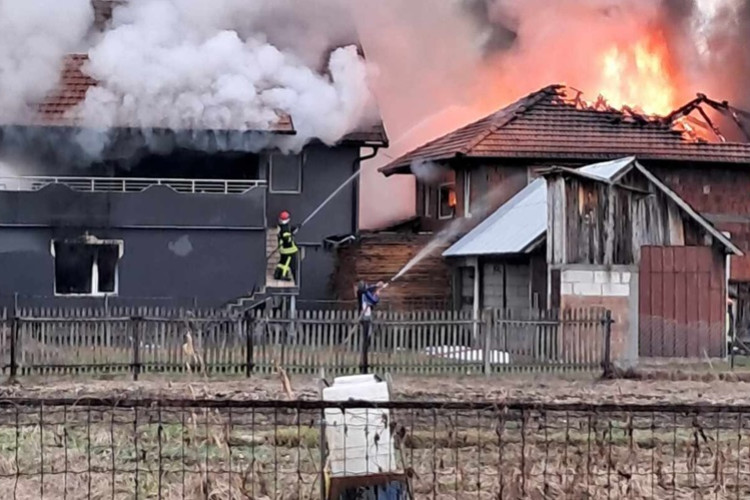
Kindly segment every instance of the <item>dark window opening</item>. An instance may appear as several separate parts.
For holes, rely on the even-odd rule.
[[[454,216],[456,204],[456,193],[454,184],[446,184],[439,187],[439,218],[444,219],[451,218]]]
[[[275,193],[284,193],[297,194],[301,192],[302,188],[302,155],[294,155],[274,154],[269,157],[270,192]]]
[[[59,295],[90,295],[113,294],[117,292],[117,268],[120,252],[119,244],[91,243],[70,241],[54,242],[55,258],[55,293]]]
[[[260,179],[260,155],[248,153],[228,152],[220,152],[210,153],[180,149],[176,149],[166,154],[158,154],[146,152],[136,157],[129,156],[127,160],[109,160],[92,166],[87,170],[93,175],[104,176],[150,178],[213,179],[246,180]]]

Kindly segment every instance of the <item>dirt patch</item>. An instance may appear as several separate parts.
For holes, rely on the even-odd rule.
[[[480,376],[460,377],[420,377],[398,376],[393,378],[394,400],[416,400],[501,401],[612,403],[655,403],[659,402],[696,403],[750,404],[750,384],[728,374],[720,377],[716,374],[704,373],[695,376],[670,379],[619,380],[601,381],[592,376],[565,378],[553,375],[522,375],[486,378]],[[35,381],[24,380],[18,385],[0,387],[0,397],[41,397],[58,398],[67,397],[138,398],[251,399],[256,400],[287,399],[279,377],[255,377],[248,379],[204,380],[196,376],[196,380],[146,380],[135,382],[128,380],[111,380],[85,381],[80,379]],[[316,377],[291,376],[291,385],[295,398],[309,400],[318,398],[318,386]]]

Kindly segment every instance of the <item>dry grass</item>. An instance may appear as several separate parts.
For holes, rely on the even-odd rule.
[[[20,433],[16,433],[13,413],[0,413],[0,490],[3,498],[37,499],[44,488],[44,498],[133,498],[137,487],[140,498],[197,499],[298,499],[317,498],[319,464],[317,414],[290,415],[267,412],[249,416],[238,411],[231,415],[200,411],[183,413],[163,411],[161,431],[154,410],[142,410],[135,427],[132,410],[92,412],[90,428],[86,412],[70,409],[66,415],[45,408],[44,427],[39,427],[39,413],[22,415]],[[672,430],[670,417],[657,417],[654,430],[648,420],[636,425],[631,438],[626,417],[602,415],[590,433],[587,420],[580,417],[567,423],[560,416],[546,415],[545,425],[529,420],[522,440],[521,422],[509,420],[499,429],[497,419],[438,411],[435,422],[431,413],[397,412],[394,417],[403,428],[402,450],[404,463],[411,471],[416,498],[522,498],[524,491],[527,498],[749,498],[750,490],[750,448],[744,445],[750,436],[750,422],[742,422],[739,442],[736,423],[724,422],[718,435],[710,422],[705,426],[705,438],[687,421],[680,421],[678,430]],[[532,402],[698,402],[747,403],[750,399],[750,385],[717,379],[597,382],[592,379],[527,376],[508,378],[465,377],[461,378],[395,377],[395,399],[520,400]],[[286,390],[278,376],[228,381],[208,381],[82,382],[76,379],[5,388],[3,396],[78,397],[82,396],[176,398],[286,399]],[[315,378],[291,377],[295,397],[312,400],[318,397]],[[43,457],[44,479],[40,475]]]
[[[318,499],[319,436],[313,414],[294,415],[274,413],[232,414],[201,410],[195,412],[139,411],[137,426],[134,411],[49,412],[40,428],[38,414],[21,414],[19,433],[15,431],[14,414],[0,415],[0,487],[4,498],[33,499],[44,498],[133,498],[137,488],[140,498],[281,499]],[[678,430],[668,427],[671,417],[658,417],[653,429],[649,419],[632,421],[624,415],[601,416],[592,424],[587,415],[547,416],[545,420],[508,420],[499,425],[497,416],[443,413],[434,422],[430,413],[395,413],[395,432],[403,463],[410,473],[416,498],[631,498],[736,498],[739,477],[741,499],[750,494],[750,448],[738,447],[737,434],[727,427],[719,433],[707,427],[704,433],[682,421]],[[736,470],[738,464],[744,464],[745,471]]]

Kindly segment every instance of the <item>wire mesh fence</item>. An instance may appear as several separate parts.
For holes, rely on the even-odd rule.
[[[332,469],[328,444],[321,437],[321,425],[335,413],[343,415],[359,412],[341,431],[344,437],[363,431],[367,443],[344,443],[344,460],[362,463],[361,453],[391,457],[377,464],[378,470],[366,470],[371,476],[397,470],[406,480],[403,498],[465,499],[532,498],[747,498],[750,493],[750,451],[746,444],[750,434],[750,406],[525,404],[398,402],[384,404],[262,401],[134,400],[25,400],[3,401],[0,407],[0,487],[4,498],[94,499],[107,498],[212,499],[276,498],[318,499],[331,490],[332,478],[320,471]],[[363,408],[369,411],[388,409],[387,417],[375,422],[361,417]],[[386,433],[393,448],[385,455],[377,446],[386,444]]]

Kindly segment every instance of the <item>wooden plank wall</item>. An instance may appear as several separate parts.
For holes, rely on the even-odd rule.
[[[338,251],[338,265],[333,280],[333,286],[336,298],[340,300],[354,300],[354,286],[360,279],[373,284],[380,280],[386,281],[394,276],[421,250],[431,241],[434,235],[426,234],[381,233],[379,234],[363,235],[359,241]],[[401,310],[451,308],[451,269],[441,254],[448,246],[438,248],[392,285],[382,296],[385,305],[392,309]]]
[[[553,264],[630,265],[640,262],[640,250],[642,246],[707,246],[713,243],[710,235],[683,211],[664,193],[656,188],[638,172],[632,171],[615,185],[570,175],[548,176],[548,225],[551,229],[548,239],[548,261]]]
[[[723,261],[708,247],[643,247],[640,266],[639,287],[639,355],[646,357],[674,357],[700,359],[721,357],[725,355],[726,347],[725,328],[726,306]]]
[[[358,373],[360,364],[362,332],[356,310],[300,310],[293,319],[280,311],[259,311],[252,316],[236,317],[217,311],[192,311],[157,308],[69,309],[20,309],[15,316],[3,310],[0,322],[0,349],[3,373],[10,373],[12,332],[17,331],[15,350],[18,375],[196,373],[249,375],[253,373],[272,374],[279,365],[294,374],[317,374],[322,367],[330,374]],[[605,330],[601,324],[602,311],[485,311],[477,322],[470,311],[378,311],[373,323],[369,360],[374,371],[415,374],[488,373],[512,370],[568,370],[595,369],[600,366]]]

